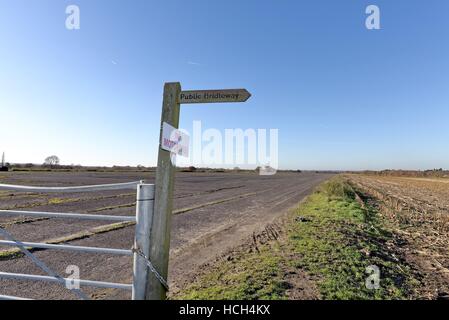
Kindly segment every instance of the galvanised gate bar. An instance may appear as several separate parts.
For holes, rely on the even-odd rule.
[[[80,286],[88,286],[100,288],[110,288],[126,290],[132,290],[132,300],[141,300],[145,298],[145,292],[150,271],[145,257],[149,257],[149,242],[150,236],[149,232],[151,224],[154,206],[154,185],[141,181],[136,182],[89,186],[69,187],[43,187],[21,186],[0,184],[0,190],[6,190],[20,192],[51,193],[64,193],[87,192],[133,189],[137,189],[136,204],[136,216],[97,215],[77,213],[56,213],[6,210],[0,210],[0,215],[28,217],[41,217],[65,219],[95,220],[99,221],[136,222],[135,240],[133,249],[125,250],[121,249],[77,246],[58,244],[23,242],[13,239],[6,230],[0,228],[0,235],[8,240],[0,240],[0,246],[10,246],[17,247],[36,264],[50,275],[46,276],[0,272],[0,278],[34,281],[41,281],[59,283],[64,286],[75,279]],[[73,251],[81,253],[91,253],[130,256],[134,256],[133,267],[133,284],[105,282],[90,280],[62,278],[53,272],[34,256],[27,248]],[[27,298],[7,296],[0,295],[0,300],[22,300]]]

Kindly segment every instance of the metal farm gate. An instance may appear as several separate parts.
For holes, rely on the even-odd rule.
[[[138,182],[104,185],[77,187],[45,188],[7,185],[0,185],[0,190],[5,190],[46,193],[51,192],[83,192],[128,189],[137,189],[136,216],[132,217],[63,213],[31,212],[0,210],[0,215],[9,215],[43,217],[67,219],[82,219],[127,222],[136,222],[136,231],[133,249],[125,250],[106,248],[96,248],[54,244],[22,242],[16,240],[4,229],[0,228],[0,236],[8,240],[0,240],[0,246],[16,246],[49,276],[15,274],[0,272],[0,278],[55,282],[65,286],[66,281],[73,279],[65,279],[54,272],[32,254],[27,248],[66,250],[81,252],[134,256],[133,273],[133,284],[108,283],[86,280],[79,280],[80,286],[89,286],[132,290],[132,298],[136,300],[155,299],[153,300],[165,299],[168,288],[166,278],[168,271],[170,244],[170,225],[172,213],[174,178],[176,167],[173,162],[177,153],[183,155],[188,154],[188,140],[185,134],[178,130],[181,104],[214,103],[230,103],[247,101],[252,95],[245,89],[237,89],[182,91],[180,82],[172,82],[164,85],[156,178],[156,185],[146,184],[142,181]],[[81,298],[88,298],[78,289],[75,293]],[[0,299],[18,299],[14,297],[0,296]],[[154,268],[153,263],[159,268]]]
[[[9,279],[52,282],[60,284],[77,295],[80,299],[89,299],[80,289],[69,288],[67,284],[76,280],[80,287],[87,286],[101,288],[112,288],[132,291],[132,300],[142,300],[146,298],[145,294],[148,280],[151,274],[157,278],[165,288],[168,288],[167,283],[155,269],[149,259],[150,243],[150,231],[153,213],[155,188],[153,184],[147,184],[142,181],[137,182],[75,187],[38,187],[7,185],[0,184],[0,190],[6,190],[20,192],[49,193],[64,193],[87,192],[133,189],[137,189],[136,204],[136,216],[97,215],[78,213],[59,213],[0,210],[0,216],[43,217],[49,218],[125,222],[136,223],[134,246],[128,250],[109,248],[74,246],[70,245],[27,242],[18,241],[6,230],[0,227],[0,237],[7,240],[0,240],[0,246],[8,246],[17,247],[41,269],[49,275],[46,276],[0,272],[0,278]],[[116,283],[79,279],[70,279],[64,278],[53,271],[32,253],[30,249],[43,249],[73,251],[81,253],[91,253],[125,256],[133,256],[133,284]],[[0,300],[23,300],[24,298],[0,295]]]

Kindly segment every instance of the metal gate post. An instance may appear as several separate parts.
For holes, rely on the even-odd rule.
[[[134,249],[139,250],[146,256],[149,257],[150,253],[150,237],[154,208],[154,185],[148,184],[141,182],[137,187],[136,216],[136,231],[135,236]],[[132,300],[146,300],[146,290],[148,282],[150,278],[150,271],[144,258],[134,252],[133,273],[133,281]]]

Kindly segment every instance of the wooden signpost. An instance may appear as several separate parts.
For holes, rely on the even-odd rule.
[[[179,128],[180,104],[205,103],[222,103],[245,102],[250,98],[251,94],[246,89],[218,90],[190,91],[181,91],[181,87],[180,83],[166,83],[164,87],[163,101],[159,145],[158,164],[156,174],[154,210],[150,233],[150,244],[148,252],[143,252],[150,260],[154,267],[163,278],[167,280],[168,272],[168,266],[170,246],[170,237],[173,194],[175,167],[171,160],[172,155],[168,148],[163,147],[164,139],[167,135],[164,131],[164,127],[172,128]],[[154,273],[150,272],[147,280],[146,289],[146,300],[164,300],[166,297],[166,289],[157,278]]]
[[[225,103],[242,102],[246,102],[252,95],[245,89],[232,89],[230,90],[214,90],[192,91],[181,91],[179,98],[179,103],[183,104],[204,103]]]

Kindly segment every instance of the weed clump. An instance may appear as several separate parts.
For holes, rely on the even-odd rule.
[[[322,193],[328,197],[333,199],[337,198],[338,199],[342,199],[351,200],[355,199],[355,192],[349,183],[341,177],[336,177],[324,183],[319,187],[318,192]]]

